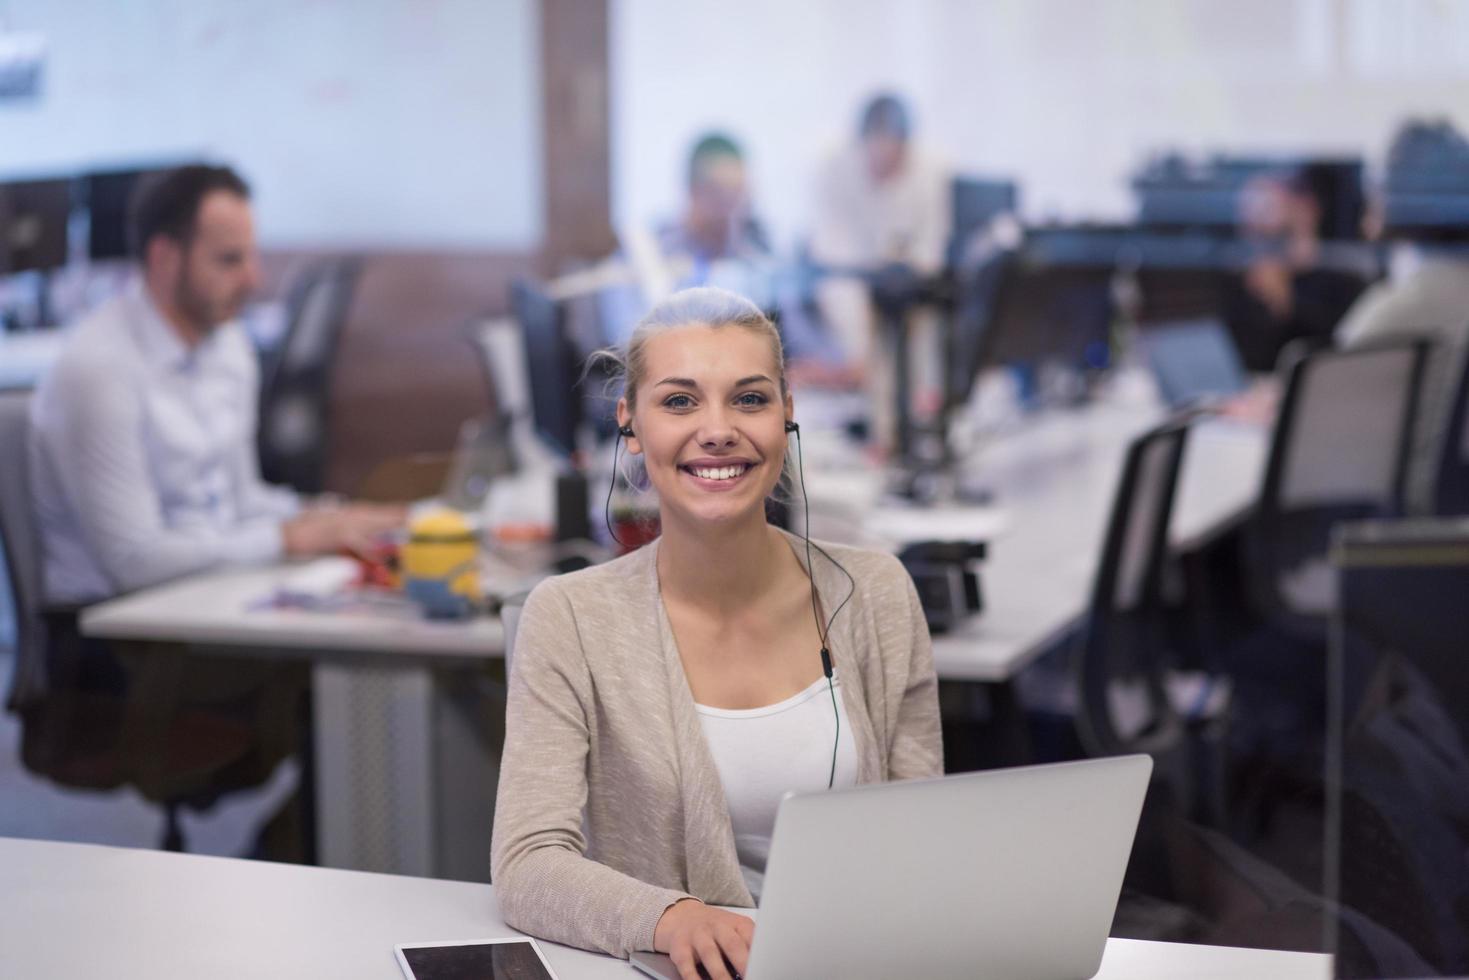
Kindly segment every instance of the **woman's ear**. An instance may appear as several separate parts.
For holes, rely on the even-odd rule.
[[[641,448],[632,424],[632,417],[626,401],[625,397],[619,397],[616,408],[616,416],[620,434],[626,442],[629,454],[641,454]]]

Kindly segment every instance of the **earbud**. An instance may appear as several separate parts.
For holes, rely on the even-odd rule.
[[[635,436],[635,434],[630,424],[626,424],[619,427],[617,431],[619,435],[623,436],[625,438],[631,438]]]
[[[784,425],[784,430],[788,433],[799,433],[799,425],[795,421],[787,420]]]

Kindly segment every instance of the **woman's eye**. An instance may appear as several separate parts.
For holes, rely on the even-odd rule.
[[[689,396],[682,394],[674,394],[665,399],[664,406],[673,409],[682,409],[692,407],[693,401]]]
[[[737,404],[745,407],[758,406],[762,406],[768,403],[768,398],[763,394],[756,392],[747,392],[740,395],[736,400]]]

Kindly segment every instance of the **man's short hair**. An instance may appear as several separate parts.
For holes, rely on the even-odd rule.
[[[1408,120],[1397,131],[1387,153],[1383,191],[1385,234],[1426,242],[1469,242],[1469,141],[1446,120],[1419,120]]]
[[[194,234],[199,210],[204,198],[214,191],[225,191],[248,200],[250,196],[249,186],[235,171],[226,166],[188,165],[145,178],[140,184],[131,203],[131,224],[130,249],[135,256],[142,258],[148,244],[156,236],[163,235],[183,245],[188,244]]]
[[[690,153],[687,174],[689,185],[693,186],[700,179],[703,170],[711,161],[721,158],[730,158],[738,162],[743,162],[743,153],[737,142],[727,134],[720,132],[710,132],[701,136],[695,143]]]
[[[911,121],[909,112],[904,102],[894,93],[881,93],[870,100],[862,111],[858,135],[864,140],[876,136],[883,136],[906,142],[911,134]]]

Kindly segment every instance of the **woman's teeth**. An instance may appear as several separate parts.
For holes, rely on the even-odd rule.
[[[715,480],[728,480],[742,475],[747,467],[743,465],[737,465],[716,468],[690,467],[691,472],[702,479]]]

